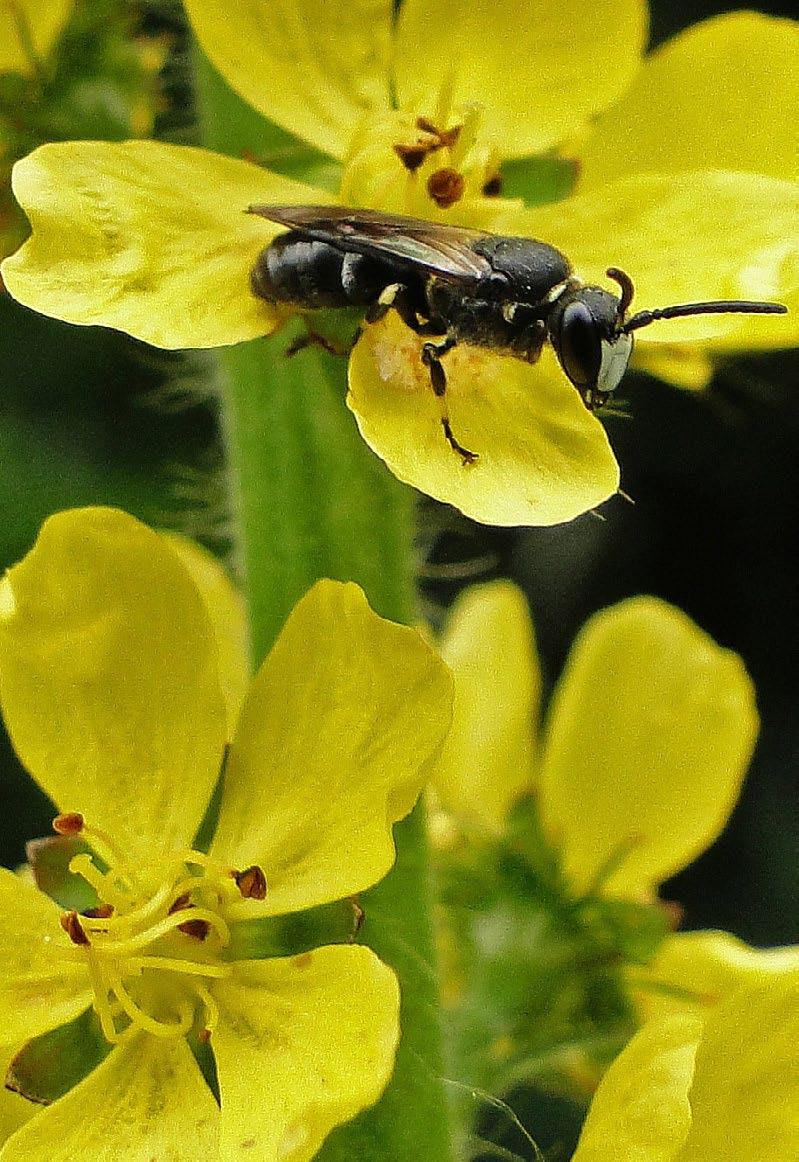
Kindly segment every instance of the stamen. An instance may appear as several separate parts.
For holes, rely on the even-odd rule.
[[[184,1000],[179,1007],[179,1018],[177,1022],[160,1021],[143,1011],[133,1000],[125,988],[119,973],[109,972],[111,991],[118,999],[125,1013],[133,1023],[156,1036],[167,1038],[183,1036],[188,1032],[194,1022],[194,1013],[190,1004]]]
[[[460,200],[463,195],[465,187],[465,181],[461,173],[450,167],[444,167],[434,172],[429,178],[427,184],[427,190],[430,196],[439,208],[446,210]]]
[[[218,1022],[219,1016],[219,1008],[207,987],[201,982],[196,982],[195,986],[195,990],[205,1009],[205,1020],[202,1032],[205,1035],[204,1040],[208,1040],[213,1032]]]
[[[122,851],[111,836],[102,829],[83,821],[82,834],[90,840],[92,848],[108,867],[115,870],[117,874],[128,880],[131,885],[140,886]]]
[[[267,883],[265,875],[260,866],[253,865],[243,870],[233,872],[233,878],[243,898],[248,899],[263,900],[267,892]]]
[[[61,814],[55,817],[52,822],[52,828],[58,834],[65,836],[78,836],[82,831],[85,823],[83,815],[78,812],[70,812]]]
[[[129,957],[125,963],[139,970],[156,969],[180,973],[187,975],[225,979],[232,975],[232,966],[228,964],[216,964],[157,956]]]
[[[130,939],[112,940],[106,949],[102,943],[94,946],[96,951],[115,957],[125,956],[154,942],[165,934],[178,928],[189,919],[206,920],[211,928],[215,929],[222,945],[228,945],[230,938],[230,932],[228,926],[218,914],[209,909],[191,908],[167,916],[157,923]]]
[[[119,891],[115,886],[115,881],[106,873],[101,872],[96,866],[88,853],[80,853],[73,857],[68,866],[70,872],[83,878],[94,890],[98,896],[103,902],[113,904],[118,911],[125,908],[128,898],[125,893]]]
[[[73,910],[64,914],[60,918],[60,922],[61,926],[74,944],[81,946],[88,946],[90,942],[82,925],[77,912]]]

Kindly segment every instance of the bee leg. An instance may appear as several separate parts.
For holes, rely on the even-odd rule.
[[[327,353],[336,357],[346,357],[349,353],[349,347],[339,346],[322,334],[308,326],[307,330],[295,338],[286,348],[284,354],[289,358],[294,356],[306,348],[314,346],[322,349]]]
[[[446,384],[446,375],[440,358],[455,346],[456,340],[449,334],[440,344],[428,342],[423,345],[421,354],[422,362],[428,369],[433,390],[441,405],[441,423],[446,438],[452,449],[460,455],[464,466],[474,463],[478,458],[478,454],[467,449],[458,442],[452,431],[447,407],[445,402]]]

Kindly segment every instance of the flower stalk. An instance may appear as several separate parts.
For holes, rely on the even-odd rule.
[[[385,617],[407,623],[413,615],[412,545],[412,498],[365,446],[345,405],[346,361],[312,345],[290,357],[286,350],[302,329],[299,323],[271,337],[224,350],[220,356],[224,425],[256,663],[262,659],[296,600],[321,576],[356,581],[363,587],[373,608]],[[360,937],[397,972],[402,994],[401,1037],[393,1079],[377,1105],[331,1135],[318,1156],[326,1160],[395,1158],[441,1162],[451,1154],[446,1103],[441,1080],[442,1062],[425,817],[421,805],[395,829],[397,861],[390,875],[361,898],[366,918]],[[198,53],[197,74],[204,146],[234,154],[247,139],[256,151],[267,130],[260,116],[238,99]]]

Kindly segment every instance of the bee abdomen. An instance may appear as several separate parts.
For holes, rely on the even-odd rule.
[[[255,295],[271,303],[283,303],[306,309],[366,306],[374,303],[390,280],[386,275],[385,266],[364,255],[344,252],[325,242],[305,238],[294,232],[279,236],[260,254],[251,274],[251,286]]]

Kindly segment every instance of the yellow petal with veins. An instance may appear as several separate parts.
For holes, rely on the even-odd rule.
[[[108,325],[161,348],[203,348],[234,343],[269,333],[276,326],[276,314],[250,291],[249,275],[260,251],[280,229],[244,212],[256,202],[312,202],[330,200],[322,193],[244,162],[194,148],[142,141],[118,143],[78,142],[45,145],[14,166],[13,191],[31,221],[33,236],[2,267],[3,280],[12,296],[33,309],[71,323]]]
[[[649,1022],[636,1035],[609,1068],[595,1094],[572,1162],[674,1162],[690,1128],[691,1112],[688,1096],[698,1041],[701,1034],[701,1021],[696,1016],[680,1015]]]
[[[799,26],[794,20],[773,18],[756,12],[733,12],[710,19],[686,29],[647,58],[635,81],[623,97],[602,115],[581,153],[579,189],[593,189],[629,174],[649,172],[666,174],[711,169],[752,172],[795,181],[799,170]]]
[[[280,914],[351,895],[374,884],[388,871],[395,857],[391,825],[411,811],[451,723],[451,675],[417,632],[377,617],[356,585],[322,580],[297,604],[249,690],[231,750],[212,855],[231,866],[262,865],[269,887],[260,911]],[[258,905],[247,900],[248,915]]]
[[[48,54],[69,18],[73,5],[72,0],[0,0],[0,72],[15,72],[27,75],[35,72],[40,61]]]
[[[92,991],[85,962],[70,960],[73,946],[58,922],[63,911],[42,892],[6,869],[0,867],[0,1044],[10,1044],[28,1040],[70,1021],[88,1007],[92,999]]]
[[[201,821],[219,772],[226,734],[225,707],[219,684],[217,651],[211,624],[195,584],[168,545],[158,535],[118,509],[90,508],[63,512],[47,519],[31,552],[7,574],[0,590],[0,700],[9,733],[20,759],[62,812],[81,811],[90,823],[111,833],[133,863],[188,845]]]
[[[735,989],[760,982],[764,984],[777,976],[799,971],[799,945],[764,949],[750,947],[731,934],[721,931],[695,931],[670,935],[660,946],[653,960],[643,969],[631,970],[636,1006],[643,1020],[673,1012],[700,1011],[725,1000]]]
[[[567,521],[596,506],[616,492],[619,483],[618,468],[602,425],[586,408],[547,350],[536,366],[472,347],[458,346],[443,358],[447,379],[446,401],[455,438],[480,458],[467,466],[447,442],[441,426],[441,403],[432,392],[429,375],[420,358],[421,341],[391,312],[380,322],[368,327],[353,351],[350,362],[348,405],[355,414],[362,436],[396,476],[438,500],[452,504],[473,519],[498,526],[549,525]]]
[[[540,762],[539,799],[543,825],[560,852],[565,873],[577,892],[586,891],[600,879],[603,893],[639,899],[705,849],[719,835],[736,801],[756,737],[758,722],[752,684],[738,655],[721,648],[680,611],[653,597],[632,598],[597,614],[587,622],[573,647],[551,705]]]
[[[399,991],[395,975],[367,947],[322,947],[294,958],[237,963],[233,979],[219,982],[213,990],[221,1012],[211,1041],[217,1064],[222,1106],[220,1156],[230,1162],[255,1158],[265,1162],[308,1162],[331,1130],[377,1100],[391,1076],[399,1033]],[[253,1100],[253,1084],[257,1084],[258,1100]]]
[[[767,983],[738,989],[707,1016],[696,1055],[693,1081],[689,1095],[692,1114],[691,1128],[682,1150],[676,1155],[675,1162],[715,1162],[722,1159],[745,1159],[749,1162],[782,1162],[799,1157],[799,1069],[796,1064],[799,1041],[799,969],[779,975]]]
[[[468,588],[455,602],[439,647],[442,658],[451,667],[456,684],[453,724],[432,778],[444,806],[463,819],[474,819],[489,829],[500,831],[510,806],[522,791],[530,788],[533,778],[533,757],[541,684],[529,610],[523,593],[511,582],[499,581]]]
[[[389,60],[392,13],[392,0],[351,0],[344,6],[333,0],[240,0],[233,7],[224,0],[186,0],[185,6],[194,31],[205,52],[231,87],[269,119],[333,156],[343,158],[360,117],[369,109],[386,109],[389,105]]]
[[[161,536],[165,539],[189,572],[201,595],[215,634],[219,659],[219,677],[228,712],[228,740],[232,739],[240,709],[251,677],[250,670],[249,630],[246,606],[242,595],[216,557],[196,542],[184,536],[162,531]]]
[[[482,108],[484,133],[504,158],[546,151],[582,128],[591,116],[618,98],[630,84],[638,69],[647,34],[647,5],[639,0],[598,0],[590,4],[565,4],[542,0],[506,0],[501,4],[490,4],[482,0],[404,0],[398,22],[395,67],[397,93],[401,107],[436,120],[445,94],[452,101],[454,120],[465,107],[476,104]]]
[[[138,1035],[112,1050],[102,1063],[81,1082],[13,1136],[0,1153],[0,1162],[29,1162],[35,1158],[47,1158],[49,1162],[74,1162],[79,1159],[137,1162],[195,1162],[199,1158],[218,1158],[219,1109],[184,1039]]]
[[[680,175],[637,175],[511,219],[509,224],[519,231],[555,245],[569,257],[577,273],[587,281],[611,286],[603,273],[609,265],[619,267],[630,275],[637,289],[632,311],[688,302],[721,299],[771,300],[788,305],[789,313],[783,316],[709,315],[658,322],[635,333],[638,345],[700,342],[716,351],[789,346],[799,342],[799,184],[754,174],[719,171],[693,171]]]

